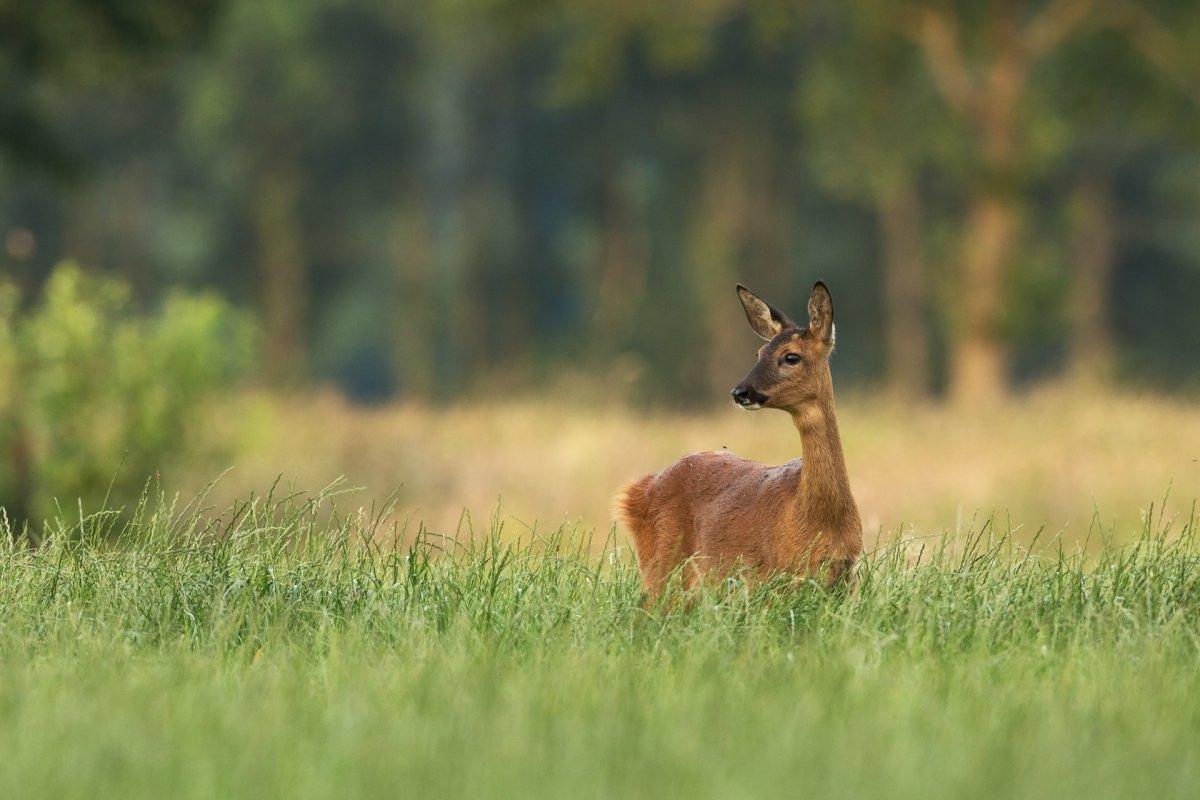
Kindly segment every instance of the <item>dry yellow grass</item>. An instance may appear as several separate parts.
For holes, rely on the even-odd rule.
[[[480,527],[498,505],[505,520],[546,527],[569,519],[604,532],[611,526],[610,498],[618,484],[634,476],[660,469],[688,452],[725,447],[746,457],[774,464],[799,455],[799,440],[786,417],[778,412],[746,413],[722,405],[704,413],[640,412],[634,409],[518,399],[436,406],[409,404],[367,409],[355,407],[332,393],[276,399],[248,396],[224,412],[254,432],[233,470],[219,485],[219,499],[263,489],[278,476],[301,488],[316,488],[341,476],[364,491],[353,501],[367,504],[399,489],[398,514],[438,531],[454,531],[465,508]],[[900,530],[930,533],[969,527],[973,519],[996,512],[1002,525],[1021,528],[1020,538],[1030,538],[1039,527],[1072,543],[1085,538],[1094,515],[1122,539],[1138,531],[1145,514],[1171,490],[1165,513],[1186,516],[1200,491],[1200,405],[1156,396],[1092,395],[1055,388],[995,408],[965,410],[933,405],[912,407],[854,396],[839,400],[839,416],[853,485],[870,541]]]

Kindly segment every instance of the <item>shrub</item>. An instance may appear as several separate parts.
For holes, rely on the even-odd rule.
[[[222,444],[194,434],[199,409],[208,397],[235,382],[249,364],[253,348],[253,332],[249,321],[214,294],[169,294],[156,314],[138,316],[130,306],[128,286],[115,279],[89,275],[70,263],[55,269],[36,302],[24,303],[12,285],[0,285],[0,501],[15,527],[48,516],[57,505],[118,508],[139,496],[150,479],[175,466],[199,447],[218,450]]]

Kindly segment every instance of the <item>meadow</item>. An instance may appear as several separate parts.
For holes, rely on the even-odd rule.
[[[388,510],[337,512],[338,497],[290,495],[246,501],[219,513],[157,497],[130,513],[63,514],[40,549],[0,548],[0,797],[745,797],[1192,797],[1200,777],[1200,553],[1195,518],[1149,517],[1122,545],[1106,543],[1086,554],[1051,540],[1026,548],[988,521],[959,537],[895,538],[863,559],[852,591],[730,583],[668,613],[641,609],[635,570],[613,545],[566,526],[539,534],[482,528],[469,542],[419,532],[407,548],[386,547]]]
[[[484,527],[497,508],[511,530],[567,524],[606,533],[612,523],[611,500],[615,488],[634,477],[661,469],[686,453],[724,448],[765,463],[782,463],[800,455],[800,439],[783,413],[739,411],[723,396],[692,410],[640,409],[609,401],[615,393],[594,383],[573,379],[570,390],[547,390],[540,399],[473,397],[444,404],[408,403],[359,408],[335,393],[288,396],[238,395],[214,408],[210,429],[241,443],[232,468],[219,482],[214,495],[222,506],[276,481],[305,488],[325,486],[340,478],[360,490],[353,501],[369,506],[394,496],[398,518],[445,534],[473,522]],[[1152,504],[1165,505],[1168,516],[1187,515],[1192,498],[1200,497],[1200,406],[1183,397],[1048,387],[993,406],[957,407],[943,404],[889,402],[876,394],[839,394],[838,413],[850,476],[869,546],[903,535],[965,535],[992,514],[1018,541],[1056,535],[1072,546],[1101,531],[1120,540],[1139,531]],[[225,464],[205,464],[177,482],[196,492]]]
[[[205,435],[238,442],[233,469],[212,483],[221,465],[196,459],[186,471],[150,485],[140,504],[97,508],[61,501],[31,547],[0,538],[0,797],[743,797],[1191,797],[1200,776],[1200,552],[1196,515],[1200,412],[1183,400],[1045,390],[993,409],[905,406],[851,395],[838,404],[851,475],[867,528],[868,549],[850,590],[730,582],[673,609],[643,609],[629,547],[609,519],[609,495],[620,481],[694,450],[724,446],[770,462],[796,456],[799,442],[784,416],[731,410],[645,411],[562,398],[356,408],[334,394],[285,398],[237,393],[212,407]],[[294,487],[329,485],[310,495]]]

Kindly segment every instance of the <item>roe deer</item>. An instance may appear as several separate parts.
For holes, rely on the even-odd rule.
[[[832,586],[853,564],[862,551],[861,521],[849,484],[835,413],[832,380],[828,363],[835,341],[833,303],[825,283],[817,282],[808,301],[809,324],[803,328],[739,284],[736,289],[752,329],[768,342],[758,350],[758,362],[731,394],[743,409],[775,408],[788,412],[799,432],[804,456],[774,468],[721,451],[690,454],[661,472],[639,478],[625,486],[616,497],[616,513],[632,538],[648,603],[658,598],[672,572],[682,567],[683,586],[690,589],[703,575],[722,577],[740,566],[761,577],[781,573],[818,578]]]

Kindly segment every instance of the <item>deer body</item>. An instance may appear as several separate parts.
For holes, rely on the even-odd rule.
[[[828,358],[833,346],[832,302],[823,284],[818,284],[809,303],[810,325],[803,329],[739,285],[738,290],[752,327],[769,342],[759,350],[759,362],[732,394],[740,406],[752,410],[769,406],[787,411],[800,435],[804,458],[771,467],[722,451],[691,454],[655,475],[647,475],[625,486],[617,498],[617,513],[633,540],[643,584],[649,599],[657,597],[672,574],[681,569],[685,588],[706,577],[720,577],[740,568],[763,577],[781,573],[836,582],[861,553],[861,523],[849,484],[835,412]]]

